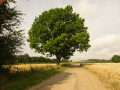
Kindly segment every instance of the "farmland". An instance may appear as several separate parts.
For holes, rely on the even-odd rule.
[[[86,69],[93,73],[97,76],[98,76],[101,81],[105,84],[107,88],[109,88],[113,90],[120,90],[120,63],[91,63],[87,64],[83,64],[82,66]]]
[[[21,72],[26,71],[24,72],[29,71],[32,69],[38,69],[39,70],[45,67],[45,66],[49,67],[47,66],[52,66],[56,67],[56,64],[23,64],[19,65],[4,65],[5,68],[9,68],[8,67],[10,68],[10,72],[13,73],[17,72]]]
[[[68,69],[61,73],[57,74],[41,83],[28,89],[29,90],[108,90],[110,89],[106,89],[103,84],[99,81],[97,77],[96,77],[92,74],[83,68],[80,67],[80,64],[74,64],[76,65],[72,65],[71,68]]]
[[[57,66],[56,64],[24,64],[20,65],[6,65],[2,67],[4,67],[4,71],[3,68],[0,74],[0,89],[3,90],[23,90],[33,85],[35,85],[42,82],[44,80],[52,76],[57,73],[61,72],[67,69],[68,67]]]
[[[54,82],[53,85],[53,86],[58,84],[55,84],[60,81],[62,85],[70,84],[70,82],[67,82],[68,79],[74,79],[72,83],[71,81],[71,86],[73,88],[75,82],[76,84],[77,90],[80,90],[77,88],[82,88],[83,85],[84,86],[83,90],[89,86],[89,88],[95,86],[96,86],[96,90],[98,87],[98,90],[103,86],[101,85],[99,85],[99,81],[96,80],[98,79],[94,79],[95,77],[90,74],[89,75],[89,71],[97,76],[102,83],[104,87],[105,85],[108,89],[113,90],[120,90],[120,63],[81,63],[81,65],[83,68],[80,68],[80,64],[77,63],[77,68],[75,63],[75,67],[68,69],[67,72],[64,72],[62,71],[66,70],[69,67],[62,67],[62,66],[66,66],[66,64],[61,64],[61,66],[58,66],[55,64],[29,64],[11,65],[5,65],[3,66],[5,70],[1,73],[0,74],[0,89],[3,90],[5,89],[6,90],[10,89],[11,90],[15,89],[20,90],[24,90],[31,87],[32,86],[41,83],[42,81],[52,76],[53,77],[53,79],[51,80],[48,79],[48,83],[49,81],[50,83],[49,85],[47,84],[45,83],[47,89],[47,85],[49,86],[51,85],[51,83]],[[58,75],[58,76],[53,76],[54,74],[61,72],[63,72],[62,74]],[[65,87],[68,88],[70,88],[66,86],[62,88],[64,89]],[[54,78],[57,78],[58,78],[58,80],[56,79],[54,80]],[[70,77],[75,77],[73,78],[68,78]],[[86,71],[83,69],[84,68],[86,69]],[[65,79],[67,83],[65,83]],[[41,88],[45,88],[43,87],[41,86]],[[59,83],[58,86],[59,88]],[[67,77],[66,75],[67,73]],[[69,66],[69,63],[68,65]],[[88,82],[85,82],[86,81]],[[92,82],[93,81],[95,82]],[[82,83],[82,86],[81,85]],[[90,86],[91,85],[93,86]]]

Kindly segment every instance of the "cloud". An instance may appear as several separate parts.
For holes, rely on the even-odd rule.
[[[90,3],[89,0],[78,0],[80,1],[74,4],[73,5],[74,11],[80,14],[80,16],[81,16],[87,19],[95,19],[93,18],[99,15],[99,11],[98,13],[99,9],[100,8],[96,5],[98,4]]]
[[[80,52],[75,52],[74,56],[70,58],[77,61],[78,60],[94,59],[111,59],[112,56],[116,54],[116,55],[120,55],[120,46],[119,48],[120,44],[120,35],[106,35],[106,36],[95,39],[92,43],[91,41],[91,48],[87,51],[89,52],[78,53]]]
[[[107,0],[103,1],[97,0],[79,0],[79,2],[73,4],[74,11],[80,14],[81,17],[85,18],[85,25],[88,26],[88,32],[90,33],[90,37],[91,43],[90,41],[91,47],[88,51],[89,52],[78,53],[80,52],[75,52],[74,56],[72,57],[71,58],[71,59],[76,60],[81,60],[93,58],[104,59],[110,59],[113,55],[117,54],[120,55],[120,47],[119,49],[120,43],[120,24],[119,26],[120,20],[120,11],[119,13],[120,7],[120,1],[118,0]]]
[[[105,48],[111,48],[111,47],[115,49],[119,47],[116,46],[120,45],[120,41],[119,43],[120,39],[120,35],[108,35],[97,39],[92,42],[92,44],[93,48],[94,46],[93,50],[99,50]],[[96,47],[97,45],[97,48],[94,47]],[[98,47],[99,47],[99,48],[98,49]]]
[[[120,20],[120,11],[119,13],[120,7],[120,1],[118,0],[106,0],[102,1],[98,0],[79,0],[78,2],[73,4],[73,8],[75,12],[79,13],[81,17],[85,18],[85,24],[88,28],[88,32],[89,32],[91,37],[89,38],[92,40],[94,40],[94,38],[98,38],[102,36],[104,36],[110,34],[116,34],[120,33],[120,24],[119,26]]]

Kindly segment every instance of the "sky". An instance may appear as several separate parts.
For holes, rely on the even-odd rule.
[[[120,55],[120,0],[18,0],[16,5],[18,6],[17,8],[23,12],[25,14],[22,18],[24,19],[20,28],[25,30],[25,35],[27,40],[28,36],[28,32],[30,29],[34,21],[35,17],[38,17],[43,11],[51,9],[58,7],[61,8],[61,7],[64,8],[68,5],[72,5],[73,9],[73,12],[79,13],[81,17],[85,19],[85,26],[89,27],[88,28],[87,32],[88,31],[90,35],[90,42],[89,42],[91,46],[87,52],[81,52],[83,53],[77,52],[73,53],[75,54],[69,58],[74,61],[84,60],[91,59],[104,59],[109,60],[114,55]],[[35,53],[34,50],[31,50],[27,41],[25,41],[25,46],[22,47],[24,48],[22,54],[27,53],[31,56],[43,56],[43,55],[39,53]],[[53,58],[55,58],[54,56]]]

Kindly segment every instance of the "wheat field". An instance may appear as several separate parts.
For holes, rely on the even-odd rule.
[[[58,66],[55,64],[22,64],[20,65],[5,65],[2,67],[6,68],[10,68],[10,73],[12,73],[24,71],[30,71],[32,69],[30,68],[35,69],[42,69],[46,67],[49,69],[49,68],[47,67],[52,66],[55,68]]]
[[[84,68],[88,69],[90,71],[98,76],[99,76],[100,80],[104,81],[103,82],[106,86],[106,87],[111,89],[112,90],[120,90],[120,63],[93,63],[89,64],[84,64]]]

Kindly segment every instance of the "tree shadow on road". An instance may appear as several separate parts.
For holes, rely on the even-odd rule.
[[[59,85],[59,84],[71,82],[72,81],[68,78],[72,78],[70,77],[72,73],[64,72],[57,74],[46,80],[41,83],[42,84],[37,85],[34,87],[28,90],[51,90],[51,88],[55,85]]]
[[[35,87],[33,87],[30,90],[50,90],[57,85],[58,88],[60,86],[60,84],[63,84],[64,83],[65,85],[68,85],[69,88],[69,84],[67,83],[72,82],[72,80],[74,80],[75,77],[74,78],[72,74],[74,74],[74,73],[68,71],[72,69],[68,69],[65,72],[59,73],[44,81],[40,84],[35,86]],[[80,65],[72,65],[70,68],[80,68]],[[63,85],[64,86],[64,85]],[[61,88],[61,87],[60,87]],[[59,89],[59,88],[58,89]]]

